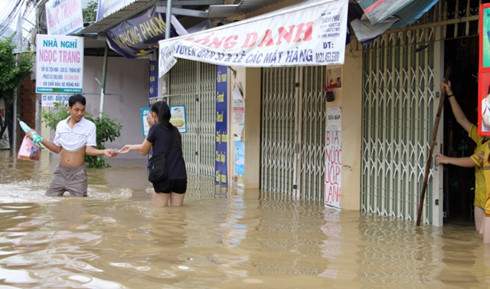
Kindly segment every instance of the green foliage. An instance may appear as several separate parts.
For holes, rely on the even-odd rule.
[[[96,20],[96,16],[97,12],[98,2],[94,0],[90,0],[92,1],[89,1],[86,7],[87,8],[82,9],[83,21],[86,22],[93,22]]]
[[[113,141],[120,136],[120,130],[122,129],[122,125],[118,123],[104,114],[100,117],[99,116],[95,117],[89,113],[85,113],[85,118],[95,123],[97,132],[96,137],[96,147],[99,149],[104,149],[106,141]],[[55,103],[54,111],[43,111],[42,116],[48,127],[55,130],[58,123],[59,122],[69,117],[69,114],[64,103]],[[85,160],[88,167],[93,167],[97,168],[110,167],[110,165],[105,162],[104,156],[90,156],[86,155]]]
[[[12,103],[14,96],[14,89],[17,87],[28,77],[33,64],[32,60],[34,55],[32,52],[21,53],[16,56],[14,53],[15,46],[12,40],[13,36],[12,36],[0,41],[0,98],[4,98],[7,103]]]
[[[47,126],[52,129],[55,130],[58,122],[69,117],[69,113],[65,105],[61,102],[55,102],[54,105],[54,112],[42,110],[42,115],[44,121],[45,121]]]

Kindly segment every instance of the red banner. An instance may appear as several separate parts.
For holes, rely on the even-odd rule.
[[[480,135],[490,135],[490,36],[489,38],[490,30],[490,4],[482,4],[480,7],[480,19],[479,23],[481,32],[479,36],[479,63],[478,86],[478,127]]]

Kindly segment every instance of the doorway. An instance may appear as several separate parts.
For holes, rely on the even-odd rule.
[[[464,113],[470,122],[477,124],[477,107],[478,93],[477,89],[478,61],[478,36],[447,40],[445,42],[444,62],[445,68],[451,67],[450,79],[455,96]],[[443,166],[444,184],[444,204],[443,208],[444,214],[444,223],[461,223],[470,225],[473,221],[475,182],[474,168],[466,168],[450,165]],[[452,112],[450,104],[447,100],[444,106],[444,143],[442,153],[448,156],[455,157],[464,157],[472,155],[476,144],[468,137],[468,133],[458,124]]]

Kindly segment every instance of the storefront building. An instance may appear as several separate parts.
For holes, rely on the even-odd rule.
[[[218,185],[217,192],[230,192],[246,194],[248,190],[261,190],[261,197],[289,200],[305,200],[320,204],[330,202],[342,209],[355,210],[411,221],[416,219],[440,94],[439,84],[451,57],[451,65],[458,65],[459,71],[451,77],[456,92],[463,92],[462,82],[472,85],[463,75],[471,78],[478,59],[478,2],[469,1],[439,1],[412,25],[395,30],[388,30],[368,44],[362,45],[352,34],[346,47],[344,64],[335,65],[268,67],[221,66],[217,64],[181,59],[168,71],[168,91],[163,94],[171,106],[186,106],[187,130],[183,137],[186,163],[189,171],[197,180]],[[459,176],[472,176],[472,171],[459,172],[452,168],[432,167],[429,174],[427,190],[422,209],[422,223],[442,226],[446,218],[471,216],[471,184]],[[451,111],[445,110],[437,134],[435,152],[471,155],[471,145],[450,117]],[[302,1],[279,1],[270,5],[239,16],[230,17],[230,21],[245,19],[283,8]],[[476,105],[476,101],[462,100],[462,105],[469,114]],[[148,94],[137,96],[139,105],[148,101]],[[142,137],[138,135],[123,142],[138,142]],[[221,106],[221,97],[226,101],[224,115]],[[461,198],[461,190],[469,192]],[[455,208],[455,204],[462,205],[463,209]],[[457,141],[448,135],[458,136]],[[151,75],[147,70],[143,75]]]

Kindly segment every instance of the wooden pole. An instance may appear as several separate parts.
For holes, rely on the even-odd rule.
[[[429,173],[432,162],[432,157],[434,148],[439,124],[441,115],[445,100],[445,90],[442,90],[438,108],[434,125],[432,136],[429,153],[428,158],[425,169],[424,180],[420,197],[419,202],[418,211],[417,215],[416,226],[420,226],[421,217],[423,205],[425,197],[425,194],[427,187]],[[450,71],[450,67],[448,67],[445,72],[444,82],[447,83],[449,78]]]

